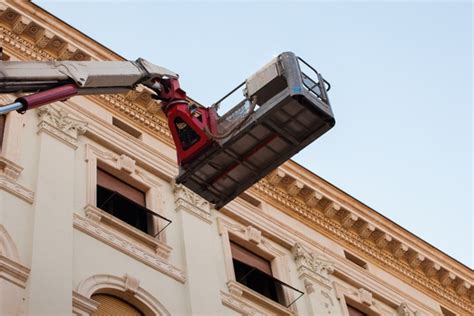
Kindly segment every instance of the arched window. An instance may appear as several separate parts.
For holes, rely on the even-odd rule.
[[[96,301],[100,304],[97,310],[90,315],[95,316],[110,316],[114,315],[133,316],[141,316],[145,315],[141,311],[131,304],[115,296],[107,294],[94,294],[91,298]]]
[[[171,315],[169,311],[161,304],[153,294],[140,287],[140,280],[127,274],[121,277],[112,275],[102,274],[97,274],[89,277],[80,282],[77,287],[76,300],[73,300],[73,310],[79,315],[99,315],[103,316],[122,315],[167,316]],[[81,301],[81,297],[89,301],[87,304]],[[90,308],[86,307],[88,303]]]

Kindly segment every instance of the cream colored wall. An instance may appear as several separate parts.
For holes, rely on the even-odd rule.
[[[247,192],[262,204],[258,207],[238,198],[219,211],[195,194],[172,182],[177,170],[174,151],[162,119],[143,110],[151,105],[142,91],[123,96],[97,97],[78,97],[21,115],[14,113],[8,114],[3,151],[0,155],[0,314],[55,315],[88,315],[98,306],[90,297],[94,292],[103,291],[121,296],[151,314],[176,315],[267,315],[347,315],[346,303],[351,303],[371,315],[441,315],[440,304],[463,316],[474,311],[470,298],[472,278],[463,266],[439,252],[431,251],[419,240],[292,162],[288,163]],[[12,59],[53,59],[81,54],[98,59],[119,59],[115,55],[30,4],[8,0],[0,3],[0,42]],[[156,240],[124,224],[95,207],[95,171],[98,164],[146,191],[148,208],[174,221]],[[286,308],[256,294],[235,281],[229,243],[229,238],[272,260],[274,276],[306,293],[292,307]],[[143,136],[137,139],[111,125],[113,115],[141,131]],[[363,269],[343,258],[345,249],[367,261],[368,269]],[[57,50],[46,45],[54,38],[69,45]],[[35,22],[42,28],[41,36],[28,33]],[[0,96],[1,104],[12,101],[14,96]],[[379,258],[385,258],[390,264],[384,265]],[[360,227],[373,227],[368,232]]]

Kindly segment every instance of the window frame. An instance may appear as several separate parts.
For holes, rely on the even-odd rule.
[[[96,200],[97,198],[96,207],[104,211],[130,225],[152,236],[156,236],[157,232],[155,231],[153,215],[148,212],[145,212],[145,224],[146,228],[143,230],[135,225],[115,214],[119,209],[115,208],[111,210],[102,209],[103,205],[99,205],[98,196],[99,188],[101,188],[111,195],[106,199],[105,203],[114,195],[118,195],[135,204],[148,210],[146,203],[146,192],[136,188],[132,185],[120,179],[99,167],[97,169]]]
[[[283,315],[294,315],[297,311],[296,303],[287,307],[260,294],[240,283],[236,281],[231,248],[231,241],[270,262],[273,277],[288,284],[296,283],[291,280],[289,274],[289,261],[291,256],[291,252],[271,239],[263,235],[261,231],[251,225],[247,226],[226,218],[218,217],[218,226],[222,244],[224,257],[224,263],[227,279],[227,287],[230,294],[234,300],[239,301],[245,306],[255,306],[256,304],[264,309],[265,313],[275,313]],[[283,294],[285,302],[293,302],[295,298],[290,291],[283,289]],[[226,294],[221,295],[223,305],[236,309],[227,303]]]
[[[166,230],[161,231],[156,237],[152,236],[167,226],[154,216],[153,217],[152,228],[151,233],[146,233],[104,211],[97,207],[97,170],[101,169],[122,181],[127,183],[145,193],[145,204],[147,209],[159,215],[164,217],[164,204],[162,191],[165,185],[164,181],[160,179],[142,167],[136,165],[136,161],[126,154],[118,154],[97,144],[85,143],[85,150],[86,171],[85,205],[83,208],[86,217],[101,224],[106,228],[115,234],[119,234],[124,237],[136,241],[137,245],[141,245],[152,249],[157,254],[168,260],[172,248],[166,244]]]

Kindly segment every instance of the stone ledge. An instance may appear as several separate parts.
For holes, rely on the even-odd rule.
[[[176,267],[163,258],[157,255],[146,248],[136,243],[134,243],[118,235],[118,234],[94,221],[84,217],[74,214],[73,226],[78,230],[96,239],[105,243],[129,256],[182,283],[185,283],[186,279],[184,271]]]
[[[171,252],[172,248],[160,240],[139,230],[108,213],[92,205],[88,204],[84,208],[87,218],[99,224],[116,231],[117,233],[122,235],[126,238],[129,238],[146,247],[153,251],[156,255],[163,257],[164,259],[168,259]]]

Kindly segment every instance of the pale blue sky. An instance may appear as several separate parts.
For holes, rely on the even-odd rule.
[[[472,2],[289,2],[168,2],[148,1],[110,2],[34,1],[44,8],[104,45],[128,59],[141,57],[180,73],[182,86],[190,96],[205,105],[210,105],[272,58],[277,53],[289,50],[298,54],[319,70],[332,84],[330,97],[337,121],[335,128],[296,156],[296,161],[411,232],[467,265],[473,266],[472,159]]]

